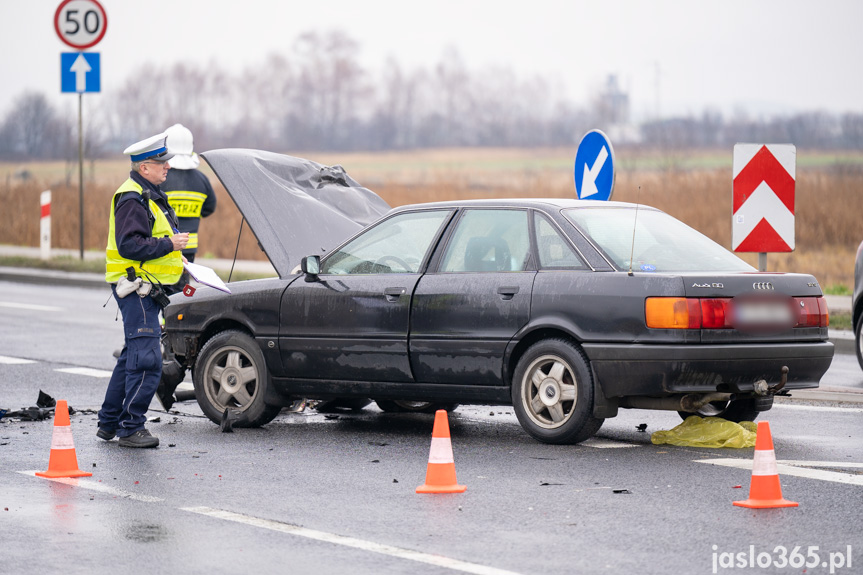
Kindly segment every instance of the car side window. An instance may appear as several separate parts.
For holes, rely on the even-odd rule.
[[[442,272],[495,272],[524,271],[528,263],[530,248],[527,211],[523,210],[489,209],[472,209],[466,211],[461,218],[449,243],[440,268]]]
[[[534,219],[536,237],[540,266],[545,269],[589,269],[566,240],[545,216],[536,213]]]
[[[451,212],[450,210],[436,210],[400,214],[384,221],[363,233],[338,250],[334,252],[322,262],[321,274],[370,274],[393,273],[416,273],[418,270],[441,226]]]

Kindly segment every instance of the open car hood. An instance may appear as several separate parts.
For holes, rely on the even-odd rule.
[[[200,154],[209,164],[241,212],[280,277],[288,276],[304,256],[325,253],[390,210],[390,206],[375,193],[361,186],[347,174],[341,166],[328,167],[309,160],[264,151],[247,149],[218,149]]]

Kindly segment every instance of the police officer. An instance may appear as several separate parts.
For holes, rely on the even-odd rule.
[[[162,359],[160,340],[160,305],[157,301],[160,291],[178,282],[183,272],[184,259],[180,251],[188,244],[188,233],[179,233],[177,218],[160,186],[167,176],[171,155],[167,149],[166,136],[163,132],[129,146],[123,153],[131,156],[131,176],[117,189],[112,198],[106,254],[106,281],[110,284],[123,318],[125,342],[108,385],[102,407],[98,414],[98,437],[107,441],[118,435],[120,446],[144,448],[157,447],[160,441],[145,428],[146,414],[161,377]]]
[[[166,130],[168,150],[173,156],[166,181],[160,186],[167,195],[168,200],[178,216],[180,232],[189,232],[189,242],[182,253],[190,263],[194,261],[198,246],[198,231],[201,218],[212,214],[216,207],[216,196],[208,178],[198,168],[200,160],[193,150],[193,136],[189,129],[180,124],[175,124]]]

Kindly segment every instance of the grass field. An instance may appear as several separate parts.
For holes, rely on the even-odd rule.
[[[327,165],[340,164],[361,184],[375,191],[392,206],[449,199],[512,197],[574,197],[573,172],[574,149],[502,149],[470,148],[370,154],[294,153]],[[796,193],[796,251],[786,254],[768,254],[767,265],[769,271],[813,273],[827,291],[840,292],[852,288],[855,251],[863,236],[863,154],[855,152],[818,153],[798,150]],[[731,151],[672,152],[618,149],[614,152],[617,168],[614,199],[647,204],[665,210],[730,249],[731,237]],[[79,248],[78,164],[52,163],[0,164],[0,202],[2,213],[11,215],[0,229],[0,244],[39,246],[39,194],[46,189],[53,190],[52,219],[52,243],[56,248]],[[122,159],[85,163],[84,249],[104,249],[106,240],[110,196],[128,174],[128,162]],[[220,200],[216,213],[202,222],[200,236],[201,256],[233,258],[241,221],[240,214],[216,178],[205,166]],[[240,259],[266,259],[246,226],[237,252]],[[739,254],[750,263],[757,266],[757,254]],[[27,180],[19,177],[24,169],[31,174]]]

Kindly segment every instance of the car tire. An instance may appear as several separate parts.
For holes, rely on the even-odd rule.
[[[220,424],[226,409],[234,411],[236,416],[232,427],[258,427],[270,422],[279,414],[281,407],[265,404],[264,397],[271,380],[262,352],[254,340],[244,332],[229,330],[214,335],[203,347],[196,362],[193,379],[196,397],[199,405],[206,416],[215,423]]]
[[[529,348],[519,360],[514,373],[511,393],[515,413],[525,431],[539,441],[552,444],[569,444],[578,443],[591,437],[602,426],[604,419],[592,417],[593,403],[593,383],[588,361],[582,350],[563,340],[553,339],[538,342]]]
[[[859,365],[863,370],[863,315],[862,313],[858,320],[855,329],[856,353]]]
[[[382,411],[392,413],[433,413],[439,410],[444,410],[450,412],[458,408],[459,403],[422,402],[418,401],[396,400],[375,400],[375,402]]]
[[[759,409],[758,404],[759,398],[745,398],[726,402],[722,401],[712,402],[697,412],[690,412],[678,411],[679,416],[684,420],[693,415],[698,415],[702,417],[716,417],[737,423],[745,421],[754,421],[765,408]]]

